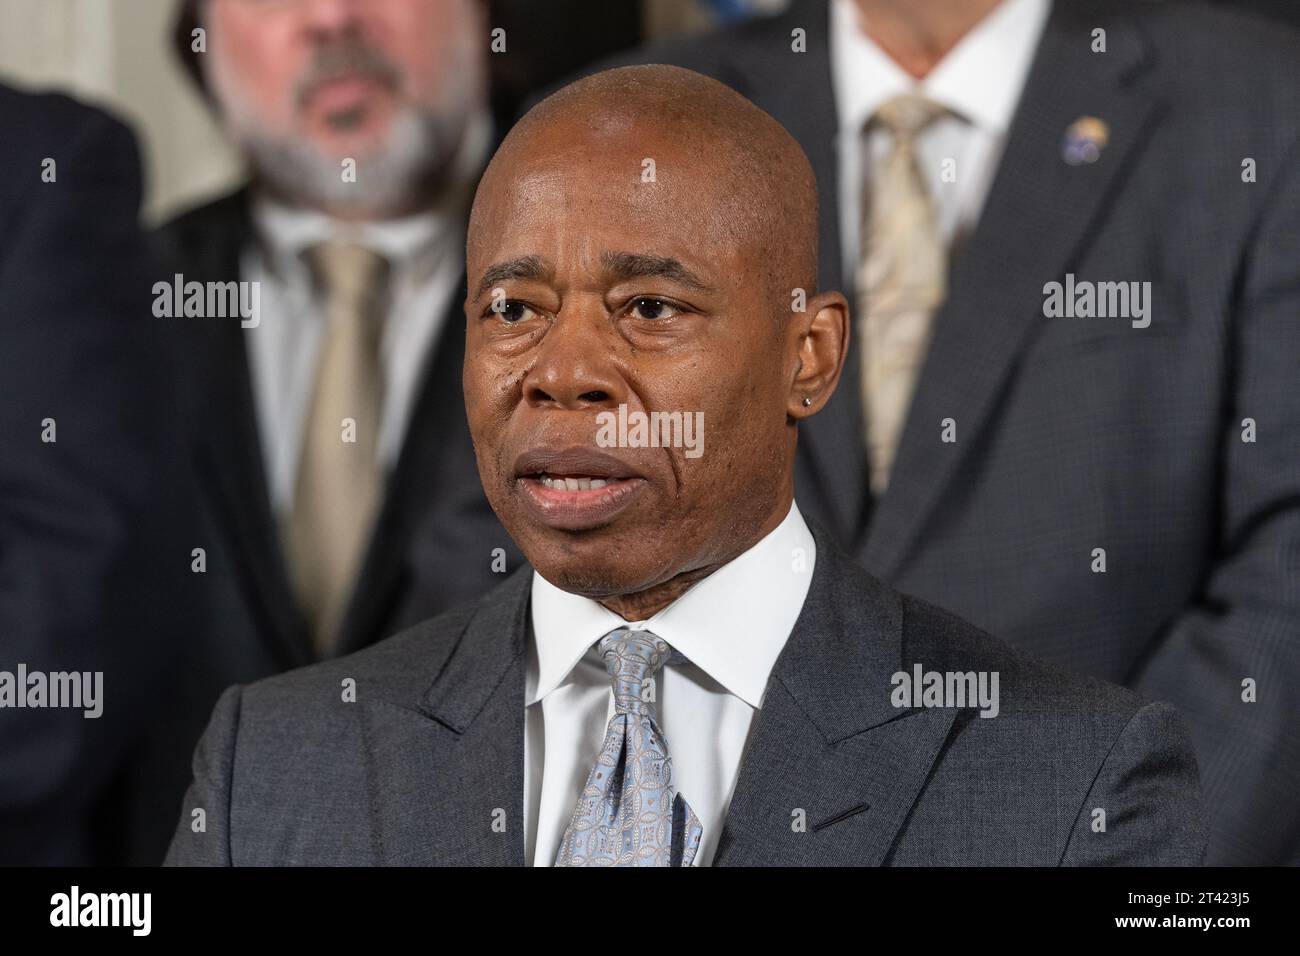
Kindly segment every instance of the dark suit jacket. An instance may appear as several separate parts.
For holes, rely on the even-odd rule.
[[[1290,29],[1300,28],[1300,5],[1291,0],[1212,0],[1218,5],[1231,8],[1238,12],[1245,12],[1261,18],[1268,18]]]
[[[194,748],[219,693],[227,687],[304,665],[315,659],[307,626],[294,600],[267,489],[244,337],[258,330],[241,328],[237,319],[177,319],[179,360],[191,385],[192,452],[204,522],[199,541],[207,550],[206,590],[214,608],[209,625],[190,643],[169,710],[173,721],[164,727],[142,779],[165,790],[162,798],[148,801],[152,830],[141,848],[142,862],[159,862],[165,849]],[[402,448],[345,620],[337,653],[347,653],[478,596],[502,578],[492,570],[494,548],[505,549],[507,571],[523,560],[485,501],[479,481],[464,408],[461,381],[464,345],[463,288],[450,307],[441,336],[433,349]],[[247,192],[241,191],[183,215],[162,227],[154,238],[169,279],[177,271],[188,281],[237,281],[241,253],[252,238]]]
[[[140,198],[140,166],[135,141],[123,123],[61,95],[33,95],[0,87],[0,363],[0,670],[13,674],[21,663],[31,672],[102,672],[102,716],[86,720],[81,709],[0,709],[0,864],[85,865],[120,860],[121,806],[115,798],[119,770],[146,721],[175,646],[191,629],[178,614],[185,604],[187,550],[193,529],[184,519],[189,500],[180,468],[170,369],[150,307],[153,275],[137,220]]]
[[[838,392],[824,412],[802,426],[796,488],[801,510],[824,523],[870,571],[904,591],[938,604],[1042,659],[1176,703],[1192,729],[1212,818],[1211,863],[1300,862],[1300,450],[1300,46],[1288,32],[1197,4],[1072,0],[1056,3],[1011,126],[1003,158],[976,230],[956,260],[885,495],[871,501],[859,400],[859,362],[855,345]],[[673,47],[639,52],[634,61],[672,63],[714,75],[776,117],[800,141],[816,172],[821,203],[820,285],[849,292],[838,235],[837,138],[824,0],[797,0],[787,13]],[[1150,327],[1136,330],[1127,319],[1044,318],[1044,286],[1071,273],[1087,281],[1150,281],[1154,305]],[[1111,141],[1094,165],[1068,166],[1061,156],[1064,131],[1083,115],[1107,122]],[[791,53],[791,30],[806,30],[807,53]],[[1107,30],[1107,53],[1091,52],[1092,30]],[[1246,418],[1256,421],[1257,441],[1241,441]],[[1246,158],[1255,160],[1257,182],[1242,182]],[[941,440],[944,420],[955,420],[956,442]],[[1256,702],[1243,701],[1244,680],[1257,682]],[[1096,548],[1105,549],[1105,573],[1092,572]]]
[[[1073,677],[1039,664],[940,610],[894,592],[859,568],[816,527],[818,556],[803,610],[776,664],[749,739],[714,862],[718,865],[919,865],[1196,864],[1202,857],[1205,837],[1190,741],[1174,709],[1093,679]],[[524,863],[522,815],[525,674],[531,572],[525,567],[478,604],[419,625],[366,651],[225,692],[195,756],[194,776],[167,862],[182,865],[516,865]],[[920,663],[929,671],[998,671],[1000,713],[992,719],[954,708],[896,708],[890,702],[892,674]],[[1105,832],[1093,832],[1097,808],[1105,811]],[[204,832],[194,832],[195,808],[204,810]],[[346,682],[355,681],[355,702],[343,701]],[[802,809],[808,826],[791,826]],[[504,809],[505,831],[493,831]]]

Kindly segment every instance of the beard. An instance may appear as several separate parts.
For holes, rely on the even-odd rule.
[[[305,137],[275,136],[254,128],[234,131],[259,181],[276,195],[300,205],[379,218],[399,215],[435,196],[446,178],[464,130],[464,121],[453,124],[407,105],[399,109],[382,141],[367,154],[353,156],[357,164],[355,181],[343,181],[342,156],[327,153]]]
[[[323,148],[316,140],[295,130],[281,131],[268,128],[257,109],[255,99],[217,57],[210,60],[210,80],[231,134],[249,161],[254,177],[272,193],[291,203],[359,217],[384,218],[400,215],[431,201],[452,173],[453,161],[470,119],[469,104],[481,101],[481,76],[475,60],[458,57],[449,62],[434,102],[421,104],[404,95],[401,70],[377,51],[351,43],[321,48],[295,87],[295,104],[300,110],[315,86],[339,76],[357,73],[373,76],[388,85],[399,98],[391,123],[380,139],[363,152],[341,153]],[[356,161],[356,176],[344,181],[342,161],[347,157]],[[355,121],[356,117],[339,116],[340,129]]]

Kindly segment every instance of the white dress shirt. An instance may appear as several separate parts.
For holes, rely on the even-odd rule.
[[[840,218],[845,285],[851,283],[857,269],[863,204],[869,200],[872,170],[881,163],[892,145],[888,132],[874,128],[864,137],[865,126],[883,102],[903,93],[916,93],[946,107],[951,112],[928,126],[916,137],[917,160],[936,204],[941,232],[950,250],[966,238],[975,225],[999,163],[1008,130],[1050,11],[1050,0],[1005,0],[981,21],[919,82],[906,72],[868,36],[855,0],[831,0],[830,15],[831,70],[838,125]],[[955,182],[943,182],[944,160],[955,159]]]
[[[796,506],[781,524],[754,546],[695,585],[672,604],[646,621],[628,622],[591,599],[559,590],[534,571],[531,596],[532,631],[526,680],[524,801],[526,858],[534,865],[552,865],[586,779],[601,747],[614,706],[611,680],[593,646],[602,636],[621,626],[650,630],[688,658],[689,666],[665,665],[656,688],[658,718],[672,762],[671,783],[696,813],[704,831],[694,865],[710,865],[732,796],[748,734],[762,704],[768,678],[802,608],[814,571],[815,543]]]
[[[377,453],[385,469],[395,465],[428,360],[459,290],[464,267],[465,218],[477,177],[487,159],[492,133],[491,119],[484,113],[471,120],[454,163],[454,174],[434,209],[405,218],[375,222],[348,223],[313,210],[290,207],[261,195],[252,200],[252,217],[258,240],[243,252],[240,277],[260,283],[260,323],[245,330],[263,455],[273,510],[279,516],[291,507],[302,437],[324,336],[325,305],[301,254],[313,244],[332,239],[359,243],[383,254],[391,265],[388,306],[381,345],[384,381],[384,396]]]

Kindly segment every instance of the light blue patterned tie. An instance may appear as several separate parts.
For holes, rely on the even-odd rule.
[[[643,699],[646,682],[674,653],[667,643],[649,631],[619,628],[602,638],[596,646],[614,683],[615,713],[611,718],[602,748],[584,786],[556,857],[556,866],[691,866],[699,846],[703,828],[682,795],[673,793],[668,745],[658,725],[654,700]]]

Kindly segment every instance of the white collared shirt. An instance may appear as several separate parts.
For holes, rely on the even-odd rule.
[[[917,160],[936,204],[941,232],[950,249],[972,231],[986,198],[1003,151],[1006,136],[1050,11],[1051,0],[1005,0],[982,20],[919,82],[906,72],[865,33],[855,0],[830,0],[831,75],[837,110],[841,238],[845,284],[851,284],[857,269],[863,201],[869,199],[871,176],[893,146],[888,132],[873,128],[867,135],[864,157],[864,127],[882,104],[901,93],[917,93],[945,107],[951,112],[930,124],[917,137]],[[944,182],[944,163],[955,160],[955,181]]]
[[[491,119],[483,112],[469,124],[458,153],[451,185],[432,210],[408,217],[380,222],[346,223],[314,210],[290,207],[262,195],[253,200],[252,217],[258,240],[243,252],[240,277],[260,283],[260,323],[246,330],[253,392],[272,508],[278,516],[291,508],[302,436],[324,339],[326,307],[300,254],[314,244],[331,239],[359,243],[381,253],[389,260],[391,281],[381,344],[384,390],[377,454],[385,469],[395,465],[430,355],[459,290],[464,267],[464,220],[477,176],[486,161],[492,134]]]
[[[815,564],[815,542],[797,507],[793,505],[782,523],[754,546],[701,581],[648,621],[629,623],[589,598],[564,592],[534,572],[531,596],[532,632],[526,678],[524,803],[525,855],[532,865],[551,866],[615,709],[611,681],[594,646],[602,636],[621,626],[650,630],[690,660],[689,666],[665,665],[656,688],[658,720],[672,761],[672,783],[695,812],[704,830],[694,865],[710,865],[732,796],[748,734],[762,704],[768,678],[804,604]]]

